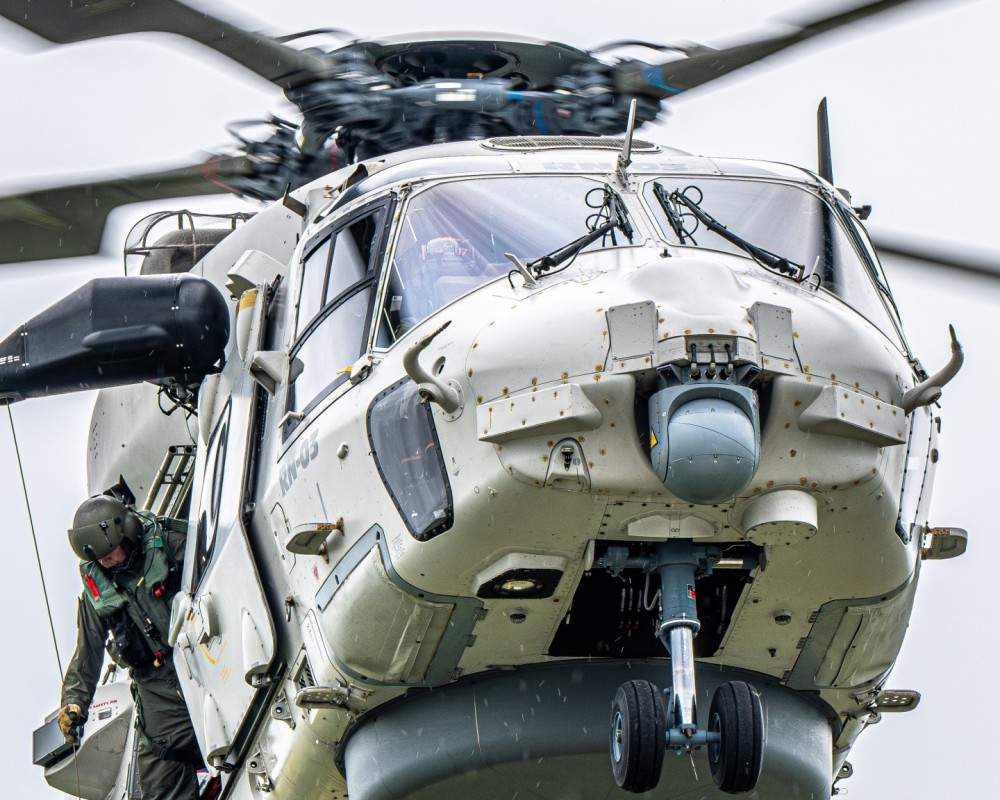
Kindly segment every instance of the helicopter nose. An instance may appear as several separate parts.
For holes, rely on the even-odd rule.
[[[749,485],[759,465],[761,452],[759,411],[756,393],[749,388],[738,386],[697,386],[683,385],[662,388],[651,396],[649,403],[650,435],[650,456],[657,475],[671,493],[690,503],[707,504],[722,502],[736,496]]]

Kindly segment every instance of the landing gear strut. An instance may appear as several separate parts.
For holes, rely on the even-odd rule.
[[[618,687],[612,706],[610,752],[613,775],[619,787],[640,794],[656,787],[662,768],[664,749],[670,747],[679,753],[706,746],[714,783],[723,792],[735,794],[752,791],[758,782],[762,760],[764,729],[760,698],[749,684],[737,680],[720,685],[713,696],[706,728],[698,727],[693,639],[700,629],[696,605],[695,576],[710,573],[713,549],[694,546],[690,540],[671,540],[657,545],[653,558],[629,559],[621,565],[639,567],[659,574],[661,585],[661,617],[656,634],[670,652],[672,677],[668,708],[655,684],[640,680],[627,682]]]

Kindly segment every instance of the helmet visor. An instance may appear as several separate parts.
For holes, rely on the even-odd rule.
[[[124,526],[121,517],[115,517],[111,519],[101,521],[77,528],[69,529],[68,534],[71,547],[80,559],[86,561],[96,561],[108,555],[120,545],[124,537]]]

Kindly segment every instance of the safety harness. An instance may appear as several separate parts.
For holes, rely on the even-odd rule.
[[[105,569],[96,562],[81,562],[80,570],[87,596],[97,613],[107,624],[110,635],[107,650],[112,659],[119,665],[141,675],[164,664],[170,650],[167,644],[172,599],[179,585],[179,568],[165,540],[165,531],[186,533],[188,523],[166,517],[157,517],[149,511],[134,510],[143,527],[138,556],[142,558],[142,565],[116,573]],[[187,749],[170,748],[155,741],[147,735],[143,711],[137,691],[137,684],[133,681],[132,692],[136,707],[139,736],[145,749],[159,758],[201,765],[203,760],[197,748]]]
[[[171,610],[170,603],[180,580],[177,564],[165,542],[164,531],[186,532],[186,522],[156,516],[146,510],[133,511],[142,523],[143,529],[137,558],[142,557],[142,565],[117,573],[105,569],[96,562],[81,562],[80,571],[86,594],[97,614],[107,623],[110,635],[107,650],[112,659],[120,666],[141,672],[162,665],[170,649],[167,643]]]

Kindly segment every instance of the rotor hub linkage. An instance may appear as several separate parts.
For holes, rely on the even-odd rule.
[[[301,110],[305,121],[297,131],[274,119],[271,137],[257,143],[236,135],[252,169],[252,174],[235,178],[232,183],[242,194],[270,201],[324,174],[334,167],[408,148],[437,143],[513,135],[604,135],[620,133],[627,123],[630,101],[637,101],[636,125],[650,121],[665,113],[658,99],[615,91],[615,67],[597,61],[578,64],[552,84],[552,88],[525,90],[511,80],[490,78],[458,78],[442,83],[437,77],[408,84],[382,72],[361,52],[347,53],[335,72],[285,89],[285,96]]]

